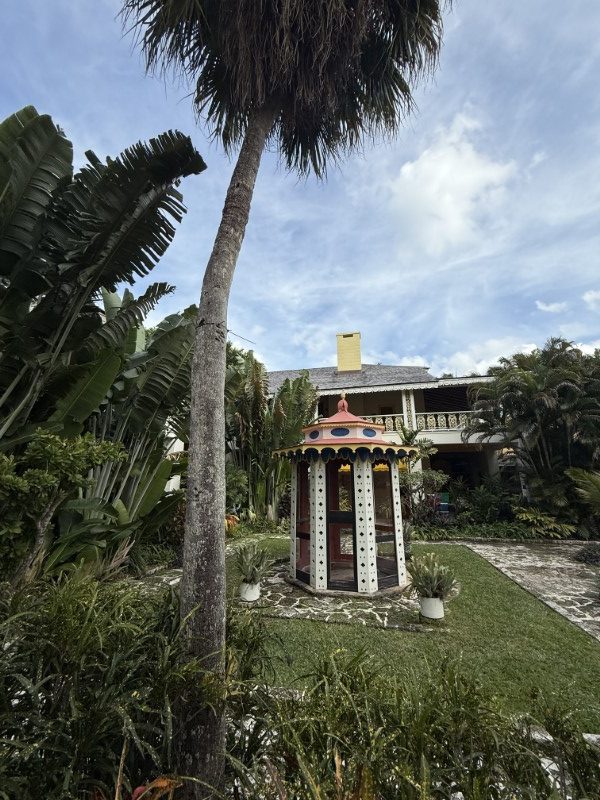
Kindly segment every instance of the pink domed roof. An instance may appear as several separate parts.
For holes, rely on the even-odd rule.
[[[321,445],[353,445],[390,446],[389,442],[383,439],[381,435],[385,429],[384,425],[373,423],[348,411],[348,404],[343,394],[338,404],[338,411],[330,417],[322,419],[303,428],[305,444],[311,443]]]

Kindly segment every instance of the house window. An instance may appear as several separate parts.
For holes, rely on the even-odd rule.
[[[394,411],[393,407],[389,406],[380,406],[379,409],[379,414],[382,415],[390,415],[394,414]]]

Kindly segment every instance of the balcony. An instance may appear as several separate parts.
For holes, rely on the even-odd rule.
[[[474,412],[469,410],[461,411],[439,412],[424,412],[416,413],[416,429],[425,432],[461,430],[465,428],[468,420]],[[363,417],[374,424],[384,424],[386,432],[400,432],[404,419],[402,414],[389,414],[387,415],[367,415]],[[409,419],[409,428],[414,429]]]

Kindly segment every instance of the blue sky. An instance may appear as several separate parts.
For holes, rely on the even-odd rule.
[[[600,4],[589,0],[458,1],[446,21],[445,45],[438,74],[417,93],[418,109],[394,143],[379,142],[349,159],[323,183],[285,173],[273,152],[264,158],[230,303],[229,327],[273,369],[334,364],[336,331],[361,330],[364,362],[428,364],[435,373],[481,371],[501,355],[542,344],[550,335],[562,335],[589,348],[600,341]],[[151,321],[197,301],[232,166],[194,118],[187,87],[145,75],[143,61],[119,25],[117,0],[3,0],[0,57],[0,119],[28,103],[53,116],[73,140],[78,164],[90,148],[103,157],[170,127],[189,133],[208,164],[208,171],[182,184],[188,212],[172,246],[150,279],[175,283],[178,292],[161,303]]]

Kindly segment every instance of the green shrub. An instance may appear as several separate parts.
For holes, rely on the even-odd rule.
[[[0,793],[25,800],[80,798],[96,789],[113,798],[120,757],[125,747],[124,782],[127,789],[173,768],[173,742],[179,721],[173,710],[175,699],[200,684],[203,674],[198,663],[182,661],[184,639],[179,634],[178,598],[169,590],[144,590],[124,581],[100,583],[76,573],[52,583],[38,583],[16,593],[4,587],[0,595],[0,686]]]
[[[600,543],[590,543],[579,550],[575,555],[575,559],[580,562],[583,563],[596,566],[600,566]]]
[[[561,522],[551,515],[532,506],[525,508],[519,508],[515,510],[516,519],[529,527],[536,538],[562,539],[573,535],[576,530],[576,526],[565,522]]]
[[[516,522],[499,522],[484,524],[460,524],[449,526],[419,526],[413,529],[413,540],[432,541],[471,539],[498,539],[529,540],[537,538],[531,529],[521,523]]]
[[[5,577],[11,578],[16,569],[22,580],[31,580],[45,568],[56,572],[80,560],[97,561],[114,545],[115,550],[132,531],[126,527],[118,531],[118,512],[107,504],[78,499],[78,493],[90,484],[89,476],[93,468],[110,461],[120,462],[128,457],[120,444],[97,440],[90,434],[69,439],[38,429],[22,453],[8,456],[0,453],[0,503],[2,507],[0,522],[0,571]],[[72,522],[84,511],[89,515],[97,510],[99,517],[83,525]]]

